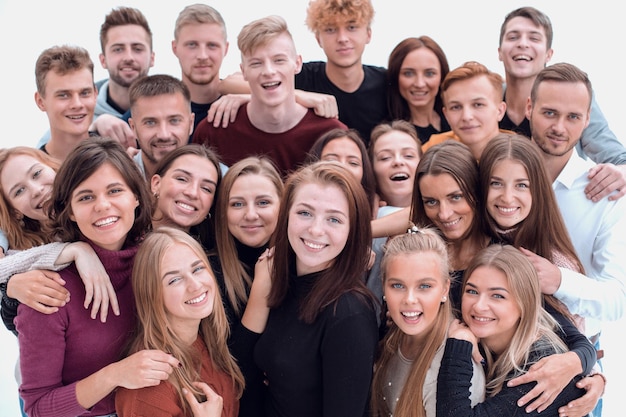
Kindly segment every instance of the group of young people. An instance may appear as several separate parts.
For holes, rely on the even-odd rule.
[[[237,36],[242,72],[221,78],[218,69],[228,49],[225,23],[215,8],[201,4],[188,5],[177,17],[172,50],[180,61],[182,77],[147,73],[154,61],[150,28],[139,10],[125,7],[112,10],[101,27],[102,62],[111,78],[95,85],[91,58],[81,47],[55,46],[41,53],[36,65],[37,105],[48,114],[50,130],[37,148],[17,147],[0,150],[0,228],[8,241],[0,265],[3,323],[19,337],[19,400],[28,416],[430,416],[506,415],[599,416],[606,379],[599,370],[601,322],[622,317],[626,301],[624,216],[626,152],[598,110],[587,74],[569,63],[550,64],[552,28],[548,17],[529,6],[511,11],[502,24],[499,53],[506,70],[506,80],[476,61],[450,69],[443,49],[429,36],[404,39],[390,52],[388,68],[365,65],[360,60],[370,36],[374,11],[369,0],[312,0],[305,20],[326,54],[327,62],[302,62],[284,19],[273,15],[249,22]]]

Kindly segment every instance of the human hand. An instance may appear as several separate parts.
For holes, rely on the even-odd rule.
[[[90,130],[96,130],[100,136],[110,138],[120,143],[125,149],[129,147],[136,147],[136,136],[135,134],[127,122],[111,114],[101,114],[92,124]]]
[[[96,319],[99,310],[101,322],[105,323],[108,313],[109,303],[113,312],[118,317],[120,313],[119,306],[115,291],[108,275],[100,260],[92,248],[86,242],[75,242],[70,245],[74,251],[74,261],[78,272],[85,286],[85,293],[84,308],[87,309],[91,303],[91,318]]]
[[[520,250],[533,265],[538,275],[542,294],[553,295],[561,285],[561,273],[558,267],[548,260],[538,255],[531,251],[521,247]]]
[[[519,407],[527,406],[525,410],[529,413],[535,410],[542,412],[548,407],[573,378],[581,372],[581,365],[580,360],[574,352],[569,352],[562,354],[554,354],[541,359],[530,367],[528,372],[507,382],[507,387],[513,387],[534,381],[538,382],[530,391],[519,399],[517,403]]]
[[[250,94],[228,94],[222,96],[217,100],[211,104],[207,114],[207,119],[208,123],[212,123],[215,128],[220,127],[226,128],[229,124],[234,122],[239,109],[241,106],[247,104],[250,100]]]
[[[136,389],[151,386],[157,386],[162,380],[167,380],[173,371],[180,366],[180,362],[171,355],[158,350],[141,350],[114,364],[116,386],[120,386],[129,389]]]
[[[594,202],[599,201],[606,196],[609,195],[608,199],[611,201],[616,200],[622,197],[626,194],[626,165],[621,165],[617,166],[613,164],[598,164],[589,170],[588,177],[590,181],[584,189],[586,197]],[[617,191],[616,194],[612,192]]]
[[[46,314],[56,313],[59,309],[70,301],[70,292],[64,287],[65,282],[58,273],[46,270],[35,270],[13,275],[7,283],[7,296],[15,299],[39,312]]]
[[[296,90],[296,101],[303,106],[314,110],[315,114],[321,117],[328,118],[338,118],[338,107],[336,99],[333,95],[305,91],[303,90]]]
[[[183,393],[192,410],[194,417],[220,417],[222,414],[223,402],[223,398],[214,391],[210,386],[203,382],[194,382],[193,385],[202,391],[206,397],[206,401],[199,403],[195,396],[187,389],[183,388]]]
[[[558,412],[560,417],[583,417],[589,414],[595,407],[598,401],[604,393],[605,385],[605,381],[603,377],[593,375],[585,377],[576,383],[577,388],[585,389],[586,393],[581,397],[572,401],[565,406],[559,408]]]
[[[130,147],[126,148],[126,153],[130,156],[128,157],[134,158],[140,151],[141,150],[133,146],[128,146]]]
[[[480,353],[478,346],[478,339],[469,328],[466,324],[455,318],[450,324],[448,330],[448,338],[453,338],[467,341],[471,343],[473,347],[472,352],[472,358],[475,362],[479,363],[483,363],[484,359]]]

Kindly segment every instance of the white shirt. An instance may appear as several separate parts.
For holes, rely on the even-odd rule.
[[[601,332],[601,321],[611,321],[621,319],[626,308],[626,198],[611,202],[606,197],[595,203],[585,197],[584,189],[589,181],[587,177],[589,169],[595,165],[592,161],[582,159],[576,152],[572,152],[570,159],[552,185],[565,223],[576,251],[585,269],[585,276],[561,267],[562,280],[559,288],[554,295],[568,306],[570,312],[585,317],[585,335],[591,336]]]

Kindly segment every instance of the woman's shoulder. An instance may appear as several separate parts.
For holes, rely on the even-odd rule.
[[[182,411],[179,403],[178,396],[173,387],[168,381],[162,381],[159,385],[137,389],[118,388],[116,392],[115,403],[117,412],[120,417],[140,415],[149,415],[153,417],[170,417],[174,415],[182,415]]]

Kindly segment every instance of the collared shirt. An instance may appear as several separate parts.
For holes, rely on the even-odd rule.
[[[621,319],[626,308],[626,198],[611,202],[606,197],[595,203],[585,197],[584,189],[589,181],[587,177],[589,169],[595,165],[592,161],[582,159],[576,152],[572,152],[570,159],[552,185],[565,223],[576,251],[585,269],[585,275],[561,268],[562,278],[561,285],[554,295],[566,304],[570,311],[586,318],[585,335],[591,336],[601,332],[601,321],[611,321]]]

